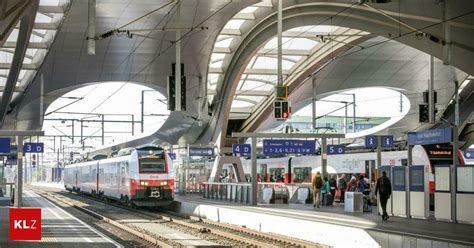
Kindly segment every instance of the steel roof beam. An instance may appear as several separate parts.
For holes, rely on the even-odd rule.
[[[14,89],[14,92],[22,92],[24,91],[24,87],[18,86],[17,85]],[[0,92],[4,92],[5,90],[5,86],[0,86]]]
[[[241,33],[240,29],[235,29],[225,28],[221,31],[220,35],[227,35],[240,36],[241,34]]]
[[[39,6],[38,8],[38,12],[43,13],[61,14],[65,13],[64,12],[64,10],[63,6]]]
[[[214,53],[220,53],[229,54],[231,53],[231,49],[230,48],[222,47],[214,47],[213,52]]]
[[[24,16],[21,17],[20,22],[18,35],[15,50],[11,64],[8,64],[9,68],[8,76],[6,81],[4,90],[2,94],[0,108],[0,128],[3,127],[4,121],[7,114],[18,79],[21,69],[23,66],[24,57],[26,53],[31,35],[38,6],[39,1],[31,1],[26,7]],[[15,197],[15,206],[21,206],[21,185],[17,192],[20,192],[18,196],[19,197]],[[19,171],[20,178],[21,178],[21,174]]]
[[[283,49],[282,54],[284,55],[288,55],[293,56],[291,55],[298,56],[309,56],[311,53],[312,52],[308,50],[298,49]],[[277,55],[277,49],[275,48],[268,48],[266,49],[262,49],[256,54],[261,55]]]
[[[28,49],[47,49],[48,47],[46,42],[29,42]],[[17,42],[5,42],[3,46],[3,48],[15,48]]]
[[[277,74],[277,70],[275,69],[265,69],[247,68],[244,72],[244,74],[263,75],[275,75]],[[209,69],[208,73],[221,74],[223,74],[223,69],[221,68],[209,68]],[[290,74],[290,70],[283,70],[283,74]]]
[[[29,64],[31,63],[25,64],[25,63],[21,65],[21,70],[36,70],[37,68],[38,67],[34,64]],[[0,63],[0,69],[1,69],[5,70],[10,69],[12,68],[12,64],[10,63]]]
[[[243,20],[254,20],[255,18],[254,14],[252,13],[242,13],[240,12],[236,14],[232,19]]]
[[[263,69],[247,68],[244,72],[244,74],[262,75],[275,75],[277,74],[277,70],[275,69]],[[283,72],[281,73],[286,74],[290,74],[290,70],[285,70],[285,69],[281,71]]]
[[[266,96],[270,95],[273,91],[257,90],[237,90],[235,94],[238,96]],[[211,95],[216,95],[218,91],[214,90],[208,90],[208,94]]]

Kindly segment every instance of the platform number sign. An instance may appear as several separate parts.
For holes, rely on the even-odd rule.
[[[340,154],[344,154],[345,150],[345,146],[343,145],[328,145],[327,148],[327,154],[329,155]]]
[[[393,136],[389,135],[383,135],[385,136],[381,136],[381,147],[388,148],[392,148],[394,145],[394,140]]]
[[[368,148],[376,148],[378,144],[377,136],[373,135],[369,135],[365,137],[365,147]]]
[[[243,155],[244,154],[250,154],[251,152],[251,145],[249,144],[233,144],[232,147],[232,153],[237,154]]]
[[[43,153],[44,151],[44,143],[24,143],[23,148],[23,153]]]
[[[9,138],[0,138],[0,153],[10,153],[10,147],[11,139]]]

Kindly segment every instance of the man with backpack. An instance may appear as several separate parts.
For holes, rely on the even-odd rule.
[[[386,176],[386,172],[382,170],[382,175],[377,181],[375,192],[376,197],[379,192],[380,194],[380,203],[383,211],[382,220],[386,221],[390,218],[389,217],[386,211],[387,202],[391,195],[392,191],[390,179]]]
[[[320,172],[318,171],[312,180],[313,199],[314,202],[313,207],[316,207],[316,205],[318,209],[320,206],[320,200],[321,190],[323,186],[323,180],[322,180]]]

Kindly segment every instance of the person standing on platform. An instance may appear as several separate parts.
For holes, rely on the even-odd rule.
[[[361,175],[360,174],[359,179],[357,186],[357,192],[362,192],[360,193],[365,194],[366,184],[365,179],[364,181],[364,177],[365,176]]]
[[[386,221],[390,218],[389,217],[386,211],[387,202],[391,195],[392,191],[391,183],[389,178],[386,176],[386,172],[384,170],[381,177],[377,180],[375,191],[375,193],[376,197],[379,192],[380,198],[380,203],[383,211],[382,220]]]
[[[346,191],[347,192],[355,192],[357,189],[357,180],[355,176],[353,175],[352,175],[350,180],[347,186]]]
[[[345,175],[343,174],[339,180],[338,183],[339,183],[338,188],[339,188],[341,193],[340,196],[340,202],[343,203],[344,203],[345,192],[347,185],[346,178],[345,180]]]
[[[331,195],[331,192],[330,185],[328,177],[324,177],[324,185],[321,190],[322,195],[323,199],[322,198],[323,204],[324,205],[328,205],[326,206],[332,205],[332,199],[333,195]]]
[[[313,206],[319,208],[320,206],[320,200],[321,190],[323,186],[323,180],[322,180],[320,172],[318,171],[312,180],[313,198],[314,203]]]
[[[329,179],[330,191],[331,195],[334,197],[335,197],[337,188],[337,175],[335,174]]]

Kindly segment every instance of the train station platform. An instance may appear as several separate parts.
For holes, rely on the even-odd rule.
[[[9,206],[4,206],[0,207],[0,237],[0,247],[77,247],[124,247],[113,240],[95,229],[49,201],[31,191],[25,190],[23,194],[23,201],[24,207],[41,208],[42,222],[42,239],[39,241],[10,241],[9,236]]]
[[[205,199],[197,195],[190,195],[182,196],[176,195],[176,211],[186,214],[194,215],[216,221],[244,226],[256,230],[289,236],[322,244],[337,247],[454,247],[458,248],[465,247],[474,247],[474,225],[439,222],[431,219],[425,220],[392,217],[386,222],[382,221],[375,208],[373,213],[345,213],[343,205],[325,206],[315,210],[311,204],[260,204],[256,206],[241,205],[232,203]]]

